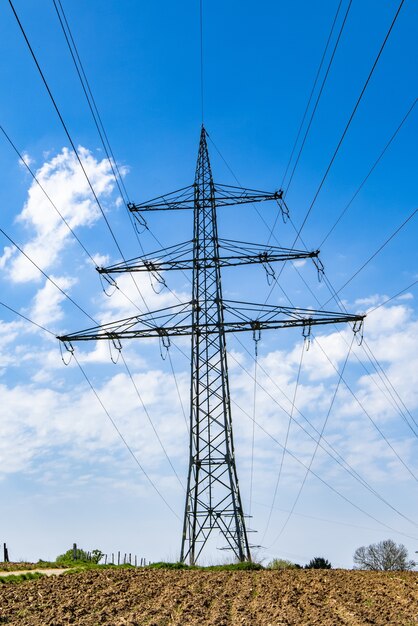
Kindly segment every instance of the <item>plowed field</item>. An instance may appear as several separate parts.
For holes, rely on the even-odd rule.
[[[342,625],[357,626],[369,624],[397,626],[418,626],[418,573],[410,572],[395,573],[359,572],[339,570],[304,570],[236,572],[145,570],[115,570],[93,570],[0,587],[0,623],[19,626],[58,626],[66,624],[95,625],[107,624],[116,626],[211,625],[221,626],[234,625],[261,626],[308,625],[335,626]]]

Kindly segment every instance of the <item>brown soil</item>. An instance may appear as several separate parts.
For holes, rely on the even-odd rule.
[[[82,625],[143,626],[193,625],[300,626],[310,625],[327,626],[361,626],[370,624],[392,626],[418,626],[418,572],[367,572],[336,570],[305,570],[238,572],[185,571],[117,569],[113,570],[92,570],[79,573],[24,582],[17,585],[1,585],[0,590],[0,624],[31,626],[78,624]]]

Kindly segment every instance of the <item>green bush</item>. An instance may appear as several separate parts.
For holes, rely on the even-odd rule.
[[[193,569],[193,567],[181,562],[169,563],[171,562],[154,562],[156,563],[151,563],[147,566],[148,568],[157,569]]]
[[[296,564],[288,560],[284,559],[276,558],[271,561],[267,566],[268,569],[278,570],[295,569],[299,569],[302,567],[298,564]]]
[[[246,561],[246,562],[233,563],[229,564],[208,566],[205,567],[201,566],[191,566],[181,562],[169,563],[171,562],[162,562],[150,563],[146,568],[159,569],[193,570],[199,569],[199,570],[222,571],[259,570],[264,569],[262,565],[258,563],[250,562]]]
[[[220,571],[240,571],[245,570],[243,571],[254,570],[261,570],[265,568],[259,563],[248,561],[241,562],[221,565],[209,566],[201,569]]]
[[[104,554],[101,550],[95,549],[90,553],[82,549],[77,548],[75,552],[75,559],[73,549],[67,550],[64,554],[57,556],[55,562],[58,564],[72,564],[89,563],[98,564]]]
[[[331,569],[332,567],[331,563],[326,559],[322,557],[314,557],[306,566],[305,564],[305,569]]]

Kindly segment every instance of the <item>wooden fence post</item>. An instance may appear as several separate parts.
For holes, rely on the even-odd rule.
[[[8,549],[6,544],[5,542],[3,547],[4,555],[4,562],[9,562],[9,558]]]
[[[77,544],[75,543],[73,543],[73,559],[74,561],[77,560]]]

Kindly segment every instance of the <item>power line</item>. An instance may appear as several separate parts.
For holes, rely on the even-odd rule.
[[[200,9],[199,14],[200,20],[200,79],[201,101],[201,120],[203,126],[204,120],[204,67],[203,44],[203,0],[200,0],[199,5]]]
[[[108,228],[114,242],[120,254],[123,258],[123,254],[115,235],[102,207],[99,199],[93,187],[89,177],[83,164],[77,149],[73,141],[62,115],[41,68],[21,22],[13,5],[12,0],[8,0],[22,34],[40,75],[49,96],[63,128],[81,168],[97,205]]]
[[[339,289],[335,291],[333,295],[323,304],[321,308],[323,308],[350,283],[351,283],[353,279],[357,277],[362,270],[385,248],[418,212],[418,208],[416,208],[409,215],[400,225],[376,250],[355,272]]]
[[[288,422],[283,449],[282,452],[279,470],[274,489],[272,502],[264,532],[262,538],[261,543],[263,543],[269,527],[275,503],[283,468],[284,460],[287,448],[291,425],[296,404],[296,399],[300,378],[305,347],[304,342],[302,342],[301,353],[293,397]],[[320,440],[318,438],[318,446]]]
[[[367,343],[366,339],[363,339],[361,346],[369,361],[381,380],[393,402],[389,401],[411,430],[416,437],[417,433],[409,422],[398,402],[400,402],[410,417],[414,425],[418,427],[417,423],[387,376]],[[346,308],[336,293],[324,270],[323,275],[325,283],[332,296],[335,300],[340,310],[347,312]],[[293,267],[302,281],[317,303],[320,304],[319,300],[296,266],[292,264]],[[370,372],[356,354],[354,353],[355,358],[366,373],[370,376]],[[371,377],[372,381],[383,395],[388,399],[386,395],[378,385],[374,377]],[[336,327],[336,330],[340,336],[345,341],[343,334]],[[278,285],[286,298],[290,301],[285,291]],[[301,237],[301,242],[307,251],[307,245]],[[291,219],[289,219],[296,233],[296,228]],[[269,298],[275,285],[274,283],[269,294]],[[374,310],[377,308],[367,312],[367,316]],[[393,398],[393,393],[399,399]],[[366,346],[370,353],[367,355]]]
[[[145,476],[152,487],[170,510],[179,521],[180,518],[168,502],[144,468],[133,451],[115,422],[106,408],[83,368],[74,353],[73,356],[88,385],[98,401],[112,425],[133,459]]]
[[[254,367],[254,374],[253,397],[253,418],[251,446],[251,453],[250,476],[249,505],[248,515],[251,519],[252,505],[253,484],[254,464],[254,458],[255,436],[255,427],[257,392],[257,377],[258,355],[258,344],[259,338],[254,332],[253,339],[255,344]]]
[[[368,315],[374,312],[400,296],[418,284],[418,280],[415,280],[410,284],[406,287],[402,289],[395,294],[385,300],[381,303],[370,310],[368,311]]]
[[[141,470],[153,488],[171,511],[179,520],[179,517],[161,493],[141,464],[135,454],[106,408],[92,384],[85,371],[82,367],[74,353],[73,356],[78,366],[90,388],[96,397],[108,418],[135,462]],[[3,302],[0,302],[0,305],[7,309],[31,324],[47,333],[55,338],[55,333],[27,317]],[[143,405],[146,412],[147,413],[145,405]]]
[[[392,401],[389,403],[393,406],[417,438],[418,434],[409,422],[404,413],[400,405],[401,404],[410,418],[413,424],[418,428],[418,424],[388,377],[365,339],[363,339],[361,346],[365,354],[373,368],[382,382]],[[328,278],[324,273],[325,283],[340,309],[343,312],[346,308],[334,289]],[[370,372],[362,361],[355,355],[357,360],[368,376],[370,376]],[[383,393],[373,376],[371,379],[380,391]],[[368,311],[368,315],[379,307],[375,307],[375,309]],[[386,393],[384,395],[388,400]],[[318,302],[317,298],[315,297],[316,301]]]
[[[97,265],[94,259],[63,215],[59,210],[39,180],[22,154],[18,149],[15,144],[2,126],[0,126],[1,131],[15,152],[34,180],[40,188],[52,206],[64,223],[68,229],[95,266]]]
[[[344,216],[359,193],[375,169],[394,140],[414,108],[418,101],[418,99],[415,99],[409,109],[392,135],[369,170],[366,176],[365,176],[348,203],[340,213],[333,225],[328,231],[317,248],[322,249],[323,245],[327,240],[338,224]]]
[[[33,264],[51,284],[52,284],[70,301],[94,323],[97,324],[96,320],[92,317],[70,296],[52,279],[33,261],[15,241],[6,234],[4,230],[0,228],[0,232],[24,255],[27,260]],[[176,477],[184,489],[181,481],[176,471],[158,434],[140,394],[138,388],[128,367],[125,358],[121,355],[129,377],[133,385],[147,417],[152,427],[160,445]],[[32,324],[56,337],[56,335],[41,325],[33,321],[6,305],[0,302],[4,306]],[[70,229],[75,237],[75,233],[74,233],[56,207],[53,205],[62,218]],[[85,248],[82,246],[89,256],[92,258]],[[76,236],[77,241],[80,242]]]
[[[412,521],[391,504],[378,492],[351,466],[325,437],[321,437],[322,441],[326,443],[328,447],[335,455],[335,457],[320,441],[319,445],[324,452],[346,472],[374,496],[400,516],[412,523]],[[285,414],[291,415],[266,388],[258,381],[258,384],[260,388]],[[278,385],[277,383],[263,367],[259,363],[259,368],[287,400],[290,404],[291,401],[282,389]],[[306,435],[316,443],[317,439],[299,422],[293,416],[293,421]],[[297,412],[319,437],[320,432],[296,406],[295,409]],[[245,373],[252,379],[251,374],[231,353],[230,356]],[[251,354],[237,338],[247,353],[251,358]],[[282,449],[284,448],[283,444],[279,444]],[[265,432],[274,439],[266,430]],[[337,373],[339,371],[333,366]],[[248,417],[252,418],[246,413]]]
[[[401,463],[414,479],[418,482],[418,479],[408,466],[403,460],[386,437],[376,422],[366,410],[364,406],[352,389],[344,379],[342,379],[346,387],[358,404],[366,416],[373,425],[379,434],[384,440]],[[322,348],[318,342],[317,342],[324,355],[333,367],[338,374],[338,372],[326,353]],[[320,308],[323,309],[329,301],[336,297],[338,292],[334,292],[333,296]],[[280,287],[283,293],[293,307],[291,299],[287,295],[285,291]],[[331,283],[327,280],[330,290],[333,290]],[[278,284],[276,277],[275,279],[275,284]],[[418,212],[417,208],[415,212]],[[271,295],[271,289],[269,296]],[[339,307],[343,310],[341,306]]]
[[[363,407],[362,407],[366,415],[381,435],[385,440],[394,453],[405,467],[409,473],[413,475],[414,479],[416,479],[409,468],[399,456],[397,452],[393,448],[373,419],[365,410]],[[285,291],[278,282],[278,280],[281,274],[282,269],[277,277],[275,275],[273,284],[267,297],[265,302],[267,302],[271,295],[273,290],[277,284],[280,288],[283,294],[290,303],[292,305],[293,305],[291,300]],[[218,149],[214,143],[215,148],[238,183],[239,182],[232,169]],[[305,281],[297,268],[292,262],[292,265],[299,275],[309,290],[315,298],[317,302],[319,302],[315,295]],[[357,397],[352,390],[344,380],[346,386],[356,399],[358,403],[359,401]],[[263,217],[260,213],[256,207],[255,208],[258,215],[265,225],[267,225]],[[333,293],[333,289],[331,285],[327,279],[326,279],[326,283],[332,294]],[[307,249],[306,245],[301,237],[301,241],[306,250]],[[292,225],[296,232],[296,228],[291,219],[289,218]],[[331,362],[325,351],[323,350],[325,357]],[[323,308],[330,301],[328,300],[321,308]],[[273,235],[273,236],[277,243],[277,238]],[[341,304],[339,304],[340,308],[341,308]],[[296,242],[298,235],[295,240]],[[324,271],[324,276],[326,277]],[[345,310],[343,308],[340,310]]]
[[[297,242],[310,214],[322,188],[346,135],[359,106],[365,92],[388,40],[405,0],[401,0],[397,10],[373,64],[371,69],[365,82],[351,114],[340,138],[325,172],[323,176],[312,201],[307,211],[303,221],[299,229],[293,245]]]
[[[400,456],[389,441],[377,423],[371,416],[364,406],[364,405],[358,398],[350,386],[341,375],[341,379],[345,386],[357,403],[363,412],[372,424],[382,438],[400,462],[416,482],[418,482],[418,479],[412,471]],[[317,344],[328,361],[336,372],[338,373],[338,371],[333,364],[326,353],[322,348],[320,343],[317,339]]]
[[[135,380],[121,351],[121,357],[128,375],[136,392],[136,393],[144,411],[162,450],[168,462],[180,485],[185,492],[185,488],[174,466],[160,437],[150,416],[147,408],[141,395],[137,384]]]
[[[364,337],[361,346],[373,368],[377,373],[390,397],[390,400],[379,386],[375,378],[371,376],[371,380],[399,414],[411,430],[416,437],[418,434],[409,422],[404,413],[399,403],[400,402],[410,417],[414,425],[418,428],[418,424],[407,407],[405,405],[396,389],[388,378],[380,364],[373,353],[365,338]],[[336,302],[341,311],[347,311],[345,306],[336,294],[324,270],[324,280],[326,285]],[[291,264],[304,284],[315,300],[319,304],[319,300],[295,265]],[[370,372],[356,353],[353,353],[356,359],[368,376],[370,376]],[[343,334],[336,327],[336,330],[341,338],[346,342]],[[287,300],[288,298],[286,292],[279,286]],[[301,240],[306,250],[307,248],[302,238]],[[379,307],[367,312],[367,316],[374,310]],[[367,354],[366,347],[369,352],[371,354]]]
[[[18,156],[42,191],[52,206],[64,223],[70,232],[90,259],[95,267],[96,263],[91,255],[51,198],[23,156],[19,151],[16,146],[2,126],[0,126],[0,129]],[[185,489],[177,473],[157,432],[133,378],[126,362],[122,355],[123,360],[129,376],[132,383],[149,421],[168,461],[176,477],[179,481],[183,489]],[[40,271],[42,271],[14,241],[8,238],[30,262]],[[115,288],[119,290],[135,307],[137,305],[115,284]],[[56,288],[58,285],[44,273],[44,275]],[[61,290],[61,292],[77,306],[77,303]],[[174,370],[173,375],[177,386]],[[37,325],[44,330],[43,326]],[[33,323],[30,319],[24,318]],[[90,317],[92,321],[96,320]],[[87,316],[88,314],[82,309]]]
[[[388,529],[396,532],[396,530],[387,524],[381,521],[353,502],[319,475],[311,467],[308,472],[316,477],[319,481],[330,489],[334,493],[346,502],[367,516]],[[271,439],[283,450],[283,445],[257,421],[256,425]],[[295,455],[292,451],[288,449],[288,453],[298,464],[303,466],[306,470],[309,467]],[[231,400],[235,404],[242,413],[252,421],[252,416],[244,410],[235,400]],[[409,521],[412,525],[417,526],[415,522],[397,511],[403,518]],[[395,510],[394,507],[390,507]],[[412,537],[410,538],[417,539]]]
[[[3,302],[0,301],[0,305],[7,309],[24,320],[47,333],[56,338],[56,334],[48,329],[42,325],[34,321],[8,305]]]
[[[0,227],[0,231],[17,249],[44,277],[60,291],[62,295],[66,298],[95,324],[97,324],[96,320],[88,313],[70,296],[45,272],[37,265],[17,243]]]
[[[289,522],[293,514],[300,497],[315,458],[329,418],[331,412],[334,405],[339,388],[352,348],[355,336],[353,335],[352,340],[340,373],[337,382],[331,401],[328,411],[321,429],[320,435],[316,443],[303,479],[290,511],[289,512],[287,517],[275,539],[271,543],[269,547],[275,544],[283,533]]]
[[[318,106],[335,56],[348,16],[352,4],[352,0],[350,0],[347,7],[346,12],[337,37],[322,83],[307,127],[294,165],[292,170],[291,175],[284,194],[286,197],[291,184],[304,147]],[[340,6],[338,8],[337,14],[338,14]]]
[[[313,96],[319,77],[325,58],[328,48],[340,10],[342,4],[342,0],[340,0],[333,21],[327,40],[326,45],[321,58],[316,74],[314,81],[302,119],[300,123],[298,131],[295,139],[293,145],[291,152],[283,177],[282,176],[281,188],[283,188],[286,177],[298,142]]]
[[[59,10],[55,0],[52,0],[66,41],[91,113],[117,185],[123,202],[129,202],[129,197],[114,155],[95,100],[88,80],[73,36],[61,2],[61,0],[58,0]],[[202,95],[203,92],[203,23],[202,0],[200,0],[201,8],[200,12],[201,22],[201,62],[202,84]],[[134,225],[134,220],[130,211],[128,210],[129,219],[142,253],[145,254],[137,230]],[[147,310],[149,309],[135,280],[132,275],[132,279],[139,294]],[[156,242],[163,248],[162,244],[159,240],[150,230],[144,220],[144,225]],[[179,300],[177,296],[164,281],[164,286]],[[203,116],[203,94],[202,96],[202,118]],[[124,261],[125,259],[119,248],[119,250]],[[172,376],[175,378],[174,371]]]
[[[64,35],[64,36],[73,61],[85,96],[103,147],[121,196],[124,202],[129,202],[129,197],[125,185],[115,158],[96,103],[88,80],[74,39],[66,16],[61,1],[62,0],[58,0],[59,10],[55,0],[52,0]]]
[[[373,528],[361,526],[347,522],[332,520],[320,517],[299,513],[294,511],[292,515],[298,517],[300,517],[334,525],[350,527],[373,532],[380,532],[380,529]],[[406,537],[410,539],[416,540],[416,538],[409,535],[400,531],[393,529],[392,532]],[[287,509],[283,509],[276,506],[273,510],[288,514],[290,511]],[[270,506],[260,502],[256,502],[254,503],[267,509]]]

